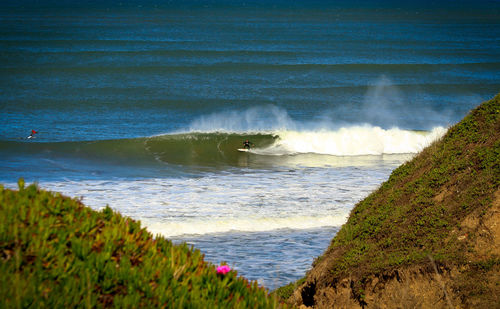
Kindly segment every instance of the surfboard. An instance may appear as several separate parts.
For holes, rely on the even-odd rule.
[[[250,150],[245,148],[241,148],[236,150],[239,150],[237,151],[243,152],[247,152]]]

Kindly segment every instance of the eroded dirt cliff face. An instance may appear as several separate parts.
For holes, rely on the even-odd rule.
[[[360,300],[354,288],[355,282],[350,278],[345,278],[333,286],[315,286],[315,292],[314,299],[309,299],[306,303],[312,307],[317,308],[444,308],[448,307],[448,300],[452,303],[457,301],[451,298],[449,288],[443,288],[444,282],[451,276],[448,272],[439,274],[433,273],[430,269],[420,268],[415,268],[411,269],[398,270],[386,275],[377,277],[373,276],[366,279],[362,287],[365,293]],[[295,295],[296,304],[300,306],[305,307],[302,295],[304,289],[297,291]],[[306,283],[305,287],[311,288],[310,283]]]
[[[494,261],[500,257],[500,190],[497,190],[491,208],[479,217],[473,214],[467,216],[462,223],[463,229],[460,233],[453,231],[449,237],[456,237],[458,241],[468,241],[471,245],[467,263],[460,265],[438,265],[431,256],[421,265],[400,268],[387,273],[366,277],[362,279],[350,276],[339,279],[329,275],[333,258],[328,258],[339,253],[332,251],[326,252],[324,256],[307,275],[307,280],[297,288],[289,301],[302,308],[312,307],[317,308],[500,308],[500,266]],[[472,241],[469,235],[477,235]]]
[[[451,128],[443,138],[394,171],[389,179],[376,191],[355,206],[347,222],[338,233],[325,253],[316,260],[312,268],[294,291],[288,302],[303,307],[326,308],[500,308],[500,94],[493,99],[482,104],[456,125]]]

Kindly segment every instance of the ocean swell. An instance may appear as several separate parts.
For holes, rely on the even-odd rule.
[[[418,152],[435,140],[444,135],[446,129],[439,126],[431,131],[414,131],[395,128],[386,130],[379,127],[367,126],[353,126],[332,130],[305,131],[289,130],[280,130],[272,132],[195,132],[168,134],[143,138],[96,141],[44,143],[30,142],[0,141],[4,154],[29,153],[52,159],[58,157],[96,161],[105,164],[144,166],[163,164],[170,164],[188,166],[246,166],[250,163],[255,163],[261,166],[278,164],[291,159],[299,165],[302,157],[306,166],[312,155],[343,157],[395,154],[410,154]],[[242,153],[237,150],[247,138],[255,145],[248,153]]]

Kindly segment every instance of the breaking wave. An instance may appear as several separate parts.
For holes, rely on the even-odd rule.
[[[44,156],[53,157],[61,156],[130,165],[166,164],[208,166],[226,165],[235,166],[250,157],[262,163],[267,159],[276,161],[276,157],[293,156],[300,161],[300,155],[356,156],[416,153],[445,134],[446,128],[437,127],[430,131],[414,131],[395,128],[387,129],[367,125],[361,126],[342,127],[336,130],[301,131],[293,130],[284,130],[253,132],[193,132],[169,134],[141,138],[76,142],[62,142],[48,143],[5,141],[0,142],[2,149],[11,154],[22,153],[36,153]],[[248,153],[242,153],[237,150],[247,138],[255,145]]]

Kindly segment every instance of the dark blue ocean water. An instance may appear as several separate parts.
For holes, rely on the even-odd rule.
[[[43,5],[43,0],[39,6],[3,5],[0,15],[1,115],[0,139],[10,140],[25,136],[31,127],[41,130],[40,141],[94,140],[149,136],[188,128],[191,122],[201,116],[226,110],[244,111],[251,107],[271,104],[282,108],[296,121],[307,121],[327,117],[334,122],[361,123],[365,122],[386,127],[397,126],[412,129],[425,129],[456,122],[475,105],[497,93],[499,88],[499,40],[498,1],[481,6],[481,1],[472,2],[462,8],[451,5],[440,7],[417,2],[399,8],[395,2],[372,3],[367,7],[332,2],[324,7],[318,1],[308,6],[306,1],[288,5],[283,0],[274,5],[259,1],[229,5],[229,1],[190,2],[171,6],[139,1],[118,5],[113,2],[84,3],[74,7],[69,1],[65,6]],[[384,85],[381,102],[366,96],[375,87]],[[364,111],[366,103],[375,105],[376,113]],[[389,118],[384,115],[388,110],[392,113]]]
[[[107,204],[126,215],[141,220],[151,231],[199,246],[214,264],[226,260],[244,275],[272,289],[302,276],[316,255],[321,254],[354,205],[386,179],[392,170],[441,135],[475,106],[500,92],[500,3],[496,1],[280,1],[82,1],[7,1],[0,3],[0,182],[13,188],[19,176],[42,187],[82,198],[96,210]],[[235,151],[248,138],[256,145],[249,154]],[[26,139],[33,128],[38,132],[35,139]]]

